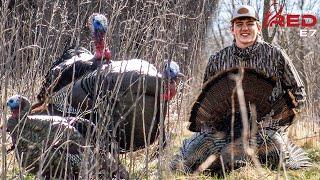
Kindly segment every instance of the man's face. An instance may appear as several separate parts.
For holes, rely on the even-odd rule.
[[[255,41],[259,32],[261,31],[261,27],[260,26],[255,19],[251,18],[238,18],[240,19],[236,19],[233,21],[233,25],[231,29],[232,33],[233,34],[236,41],[236,45],[240,48],[245,48],[251,46]]]

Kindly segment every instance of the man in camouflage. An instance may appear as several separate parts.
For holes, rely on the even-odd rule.
[[[276,85],[272,90],[271,100],[273,105],[280,99],[291,92],[292,98],[296,103],[294,107],[298,109],[304,102],[306,96],[303,83],[300,78],[297,71],[288,56],[282,50],[263,41],[260,36],[261,28],[257,14],[252,6],[238,6],[234,12],[231,21],[231,30],[234,37],[234,43],[230,46],[223,49],[210,57],[204,76],[204,81],[205,87],[218,75],[224,72],[241,67],[256,70],[259,74],[263,74],[276,81]],[[212,115],[211,109],[205,107],[212,98],[205,98],[207,91],[210,97],[211,89],[205,89],[200,95],[192,110],[190,120],[189,130],[196,132],[191,138],[184,140],[183,144],[180,150],[179,154],[175,155],[170,163],[171,170],[189,173],[199,173],[206,169],[213,173],[221,174],[220,173],[241,167],[251,158],[244,144],[243,138],[241,138],[228,134],[228,125],[224,126],[226,129],[218,129],[210,126],[219,126],[215,123],[222,123],[225,121],[219,121],[209,122]],[[297,169],[310,166],[310,160],[305,152],[300,148],[291,143],[288,138],[282,130],[278,131],[279,125],[273,126],[274,117],[272,117],[271,124],[266,124],[262,128],[267,127],[262,131],[258,131],[255,136],[251,137],[250,147],[255,147],[255,155],[250,151],[252,156],[257,157],[262,164],[268,162],[268,166],[275,167],[281,164],[290,169]],[[236,121],[234,121],[234,135],[236,134],[235,129],[241,130],[241,126],[236,126]],[[240,113],[236,112],[238,118]]]
[[[306,95],[303,83],[298,74],[296,69],[286,53],[279,48],[272,45],[262,40],[259,34],[261,33],[261,27],[258,16],[253,7],[245,5],[238,7],[233,13],[231,21],[231,31],[234,37],[234,43],[231,45],[212,55],[209,60],[204,77],[204,82],[217,73],[226,70],[237,67],[253,68],[269,77],[273,77],[277,79],[276,86],[273,91],[273,94],[271,98],[274,101],[288,90],[294,95],[295,99],[298,103],[299,108],[305,100]]]

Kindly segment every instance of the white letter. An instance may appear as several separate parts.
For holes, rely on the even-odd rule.
[[[308,31],[307,29],[300,29],[300,36],[306,37],[308,34],[307,35]]]
[[[310,36],[314,36],[316,32],[316,29],[309,29],[311,30],[308,30],[312,32]]]

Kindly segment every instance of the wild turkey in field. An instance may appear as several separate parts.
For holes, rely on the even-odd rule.
[[[106,92],[116,91],[119,84],[122,84],[120,91],[136,86],[137,84],[133,78],[140,79],[144,77],[152,77],[153,84],[146,88],[146,93],[153,98],[146,98],[147,104],[143,105],[142,100],[139,101],[138,107],[148,109],[143,115],[142,110],[136,111],[138,114],[134,116],[132,111],[131,105],[136,106],[132,99],[127,102],[131,94],[126,93],[126,97],[110,97],[111,101],[122,99],[120,103],[116,103],[118,108],[115,108],[116,114],[112,119],[119,119],[119,122],[125,123],[127,128],[132,128],[129,119],[133,117],[146,118],[146,126],[139,119],[138,123],[139,129],[134,131],[140,142],[133,145],[133,149],[142,148],[149,141],[152,143],[155,139],[155,134],[159,124],[160,112],[160,98],[158,97],[162,88],[170,87],[168,93],[163,93],[163,97],[166,101],[170,99],[175,95],[176,87],[175,82],[181,75],[179,67],[175,62],[171,62],[170,66],[167,66],[166,72],[163,77],[153,65],[146,61],[138,59],[130,59],[132,60],[114,61],[110,62],[101,66],[104,81],[113,81],[104,90],[102,94]],[[38,96],[39,103],[35,104],[32,109],[32,113],[38,113],[56,115],[67,115],[75,116],[78,114],[85,115],[85,117],[90,118],[90,112],[94,97],[94,83],[98,78],[99,70],[94,71],[97,67],[92,65],[92,63],[85,63],[81,59],[92,60],[91,56],[86,49],[71,49],[66,51],[60,59],[52,67],[48,73]],[[89,71],[92,73],[78,81],[73,89],[72,101],[65,102],[67,96],[66,93],[57,93],[51,98],[50,102],[43,102],[48,97],[46,93],[56,92],[70,83],[86,75]],[[149,136],[151,140],[146,140],[142,138],[143,132],[141,126],[145,126],[146,130],[152,132]],[[127,146],[125,149],[129,149],[128,143],[129,139],[122,139],[121,147]],[[161,86],[161,79],[168,79],[172,77],[165,86]],[[116,82],[118,75],[123,74],[124,79]],[[97,118],[98,113],[96,108],[94,118]],[[78,83],[92,83],[84,86]],[[84,88],[87,94],[82,91],[77,91]],[[131,110],[129,114],[123,112],[127,110]],[[131,131],[126,130],[127,137],[131,136],[127,133]],[[127,117],[122,117],[121,114],[126,114]],[[131,74],[134,75],[132,79],[130,78]],[[90,80],[93,77],[97,79]],[[82,108],[78,109],[81,104]],[[60,76],[58,72],[62,72]],[[138,91],[142,92],[142,88]],[[66,92],[66,88],[65,90],[61,92]],[[103,81],[102,79],[98,84]],[[90,89],[85,89],[89,87]],[[86,102],[85,104],[81,102]]]
[[[66,177],[68,179],[87,178],[90,173],[89,168],[97,168],[108,177],[117,170],[116,165],[113,158],[109,156],[99,163],[95,158],[92,147],[88,144],[86,144],[86,138],[87,130],[95,131],[94,125],[85,119],[72,117],[66,118],[58,116],[35,115],[27,116],[30,109],[30,103],[27,98],[16,94],[8,99],[7,104],[11,111],[11,115],[8,119],[7,124],[7,130],[12,138],[13,147],[16,149],[16,156],[19,163],[28,172],[42,176],[49,180],[53,177],[58,178]],[[120,168],[119,172],[122,178],[128,178],[128,175],[124,167],[120,163]],[[112,169],[110,172],[108,167]]]
[[[174,156],[173,160],[170,162],[170,166],[173,171],[180,171],[188,174],[195,173],[199,173],[205,170],[209,171],[212,173],[222,175],[223,167],[226,172],[242,167],[248,163],[252,163],[251,157],[245,152],[242,140],[242,138],[240,138],[231,143],[231,140],[220,135],[209,133],[195,133],[191,138],[184,140],[183,144],[178,154]],[[284,133],[280,133],[273,130],[265,130],[267,131],[258,133],[254,141],[250,140],[249,144],[255,151],[255,156],[259,161],[262,164],[273,169],[277,168],[280,165],[284,164],[285,168],[290,169],[298,169],[312,166],[310,159],[305,151],[292,143]],[[231,158],[233,153],[233,159]]]
[[[53,108],[60,111],[69,111],[66,113],[74,114],[86,112],[90,111],[95,103],[95,111],[99,115],[100,119],[91,119],[101,125],[103,129],[107,129],[120,143],[120,147],[125,150],[129,150],[131,145],[133,150],[136,150],[154,142],[159,133],[159,128],[160,118],[164,118],[166,113],[166,103],[176,94],[177,88],[176,83],[182,75],[179,68],[178,64],[172,61],[168,61],[165,66],[164,71],[162,74],[149,62],[139,59],[134,59],[125,61],[114,61],[107,66],[103,66],[100,72],[97,70],[80,79],[73,84],[62,89],[53,95],[50,103]],[[70,107],[64,105],[67,98],[67,103]],[[95,102],[95,93],[97,98]],[[133,144],[130,145],[131,139]]]
[[[104,59],[108,63],[111,57],[111,53],[105,44],[105,35],[108,28],[108,20],[104,15],[95,13],[89,18],[89,22],[95,47],[95,51],[94,55],[88,50],[82,47],[79,48],[75,47],[70,48],[65,50],[60,58],[56,61],[53,64],[46,75],[43,84],[37,97],[40,104],[44,102],[46,97],[47,97],[48,93],[55,92],[75,80],[90,72],[96,70],[98,66],[102,64]]]

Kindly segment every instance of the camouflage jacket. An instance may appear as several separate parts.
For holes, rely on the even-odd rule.
[[[226,70],[237,67],[244,67],[253,68],[269,77],[274,77],[277,79],[276,86],[273,91],[273,94],[270,100],[274,101],[283,94],[286,90],[290,90],[295,97],[300,107],[305,100],[306,95],[303,82],[302,82],[296,69],[286,53],[281,49],[263,41],[259,36],[256,41],[252,46],[242,49],[237,47],[235,43],[232,45],[221,50],[222,51],[217,52],[210,57],[206,69],[204,77],[204,82],[217,73],[221,71]]]

